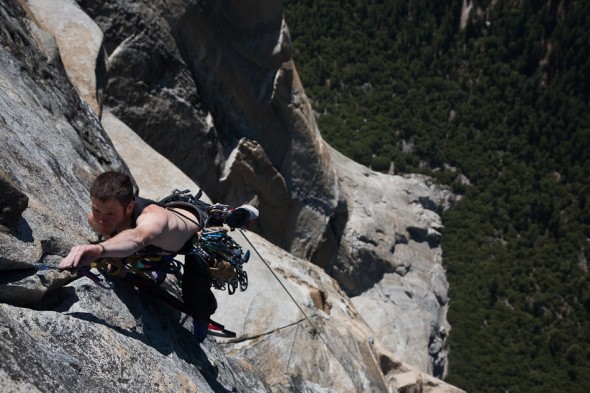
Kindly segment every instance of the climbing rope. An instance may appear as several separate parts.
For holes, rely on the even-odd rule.
[[[300,311],[304,317],[309,323],[317,335],[335,359],[339,362],[341,366],[345,369],[344,365],[340,359],[329,345],[322,335],[319,330],[311,320],[293,296],[270,266],[269,264],[241,229],[238,229],[242,235],[246,240],[250,246],[253,251],[257,254],[260,259],[272,274],[290,298]]]

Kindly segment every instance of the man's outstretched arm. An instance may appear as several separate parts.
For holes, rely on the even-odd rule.
[[[110,257],[121,258],[131,255],[157,240],[167,228],[167,221],[165,215],[158,213],[147,213],[142,216],[141,224],[139,221],[136,228],[125,230],[109,239],[97,244],[89,244],[76,246],[72,248],[70,252],[59,264],[59,269],[72,269],[90,265],[95,260],[102,257]]]

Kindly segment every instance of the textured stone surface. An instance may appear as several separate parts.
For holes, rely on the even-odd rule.
[[[257,375],[240,372],[213,344],[199,347],[187,330],[180,325],[180,316],[150,299],[142,298],[127,286],[104,289],[83,278],[59,292],[61,305],[52,311],[37,311],[0,304],[0,339],[1,367],[17,385],[25,381],[43,392],[65,392],[82,391],[91,392],[112,391],[130,392],[149,391],[178,392],[211,392],[235,389],[240,391],[269,392],[262,382],[253,380]],[[11,382],[2,386],[10,388]]]
[[[220,339],[216,340],[230,359],[241,359],[263,375],[274,392],[325,392],[394,391],[401,386],[413,388],[427,384],[426,392],[458,392],[458,390],[410,366],[403,364],[365,322],[346,295],[340,290],[337,284],[320,269],[272,245],[252,232],[241,233],[235,230],[231,236],[253,254],[245,267],[250,279],[249,287],[245,292],[232,295],[215,291],[220,306],[214,317],[239,334],[234,340]],[[144,195],[154,197],[161,195],[161,185],[166,184],[196,190],[197,185],[138,138],[129,128],[113,117],[103,117],[103,124],[120,153],[131,160],[130,169]],[[146,171],[154,162],[158,167],[158,171]],[[237,156],[235,165],[243,165]]]
[[[325,269],[338,280],[349,295],[359,312],[372,327],[387,348],[405,361],[431,373],[435,370],[432,362],[445,352],[429,355],[429,338],[442,326],[447,332],[450,328],[446,319],[448,304],[448,285],[442,263],[442,251],[433,233],[440,234],[442,224],[437,212],[445,206],[451,195],[428,183],[427,179],[417,176],[401,177],[377,173],[353,162],[335,151],[331,153],[348,203],[350,217],[345,226],[339,261]]]
[[[68,80],[60,62],[50,64],[45,53],[39,50],[31,28],[17,2],[9,0],[0,4],[0,119],[1,146],[0,169],[3,177],[30,199],[15,232],[0,232],[0,371],[1,391],[84,392],[122,391],[207,392],[233,391],[271,392],[262,377],[243,360],[228,360],[212,341],[200,348],[184,325],[180,315],[152,298],[139,294],[126,284],[103,288],[82,277],[72,282],[73,275],[52,269],[73,244],[87,242],[95,238],[85,223],[90,181],[99,173],[108,169],[127,170],[94,115],[81,100]]]
[[[100,114],[100,105],[98,101],[96,72],[98,55],[101,51],[103,35],[100,29],[81,8],[77,6],[75,0],[22,0],[23,7],[36,26],[50,34],[55,38],[60,49],[61,59],[64,65],[69,79],[76,89],[79,95],[90,107],[96,114]],[[67,32],[67,34],[55,34],[58,32]]]
[[[15,228],[22,213],[26,208],[28,204],[28,197],[17,188],[15,186],[10,179],[4,177],[0,173],[0,225],[3,225],[7,229],[13,229]]]
[[[105,62],[107,70],[104,81],[104,102],[109,111],[135,131],[155,149],[166,156],[181,170],[207,189],[213,189],[217,183],[222,148],[217,140],[218,136],[213,119],[202,103],[203,99],[185,57],[184,48],[176,43],[180,39],[175,36],[184,15],[197,12],[196,1],[130,1],[108,0],[98,2],[91,0],[77,0],[81,7],[93,18],[104,33]],[[188,46],[196,37],[186,37]],[[191,23],[198,24],[199,20],[195,19]],[[60,32],[66,37],[68,32]]]
[[[93,237],[88,229],[79,224],[84,222],[87,202],[82,196],[86,196],[91,179],[98,173],[108,168],[125,170],[125,166],[119,158],[101,129],[100,123],[91,113],[70,84],[60,63],[50,65],[31,37],[21,9],[10,1],[11,7],[0,7],[3,28],[0,34],[0,131],[2,138],[0,149],[0,170],[5,181],[28,198],[28,204],[9,236],[16,242],[31,243],[41,247],[43,254],[55,254],[65,251],[73,242],[86,241]]]

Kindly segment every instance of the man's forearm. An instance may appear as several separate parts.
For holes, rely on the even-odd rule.
[[[103,248],[102,257],[125,257],[133,254],[148,245],[146,239],[142,236],[140,232],[135,229],[130,229],[121,232],[113,237],[98,244]]]

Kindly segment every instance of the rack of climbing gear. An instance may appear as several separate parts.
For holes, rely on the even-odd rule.
[[[200,238],[197,246],[192,249],[195,256],[205,261],[209,267],[209,271],[211,275],[213,288],[219,290],[223,290],[227,289],[230,295],[234,294],[238,286],[242,292],[248,288],[248,277],[247,272],[243,269],[243,265],[248,262],[250,255],[250,251],[243,252],[242,247],[222,229],[209,228],[204,230]]]
[[[190,190],[184,190],[174,189],[170,195],[162,199],[158,202],[164,205],[176,202],[184,202],[200,208],[206,211],[207,215],[201,235],[198,240],[193,246],[191,253],[197,258],[204,262],[208,267],[212,282],[212,288],[219,290],[227,290],[230,295],[234,294],[239,286],[240,291],[245,291],[248,286],[248,276],[243,266],[250,259],[250,250],[244,252],[241,246],[231,237],[223,226],[226,222],[232,230],[236,220],[231,220],[234,210],[230,209],[228,205],[218,203],[211,205],[200,200],[202,193],[201,189],[195,196],[190,194]]]

